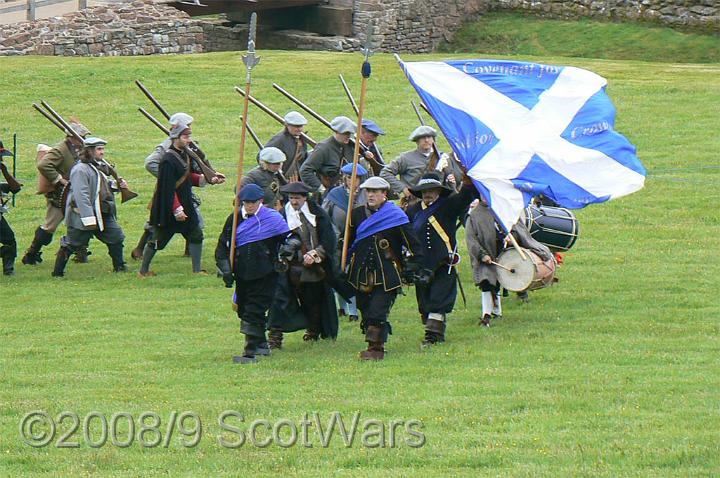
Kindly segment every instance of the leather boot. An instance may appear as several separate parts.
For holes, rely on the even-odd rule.
[[[368,344],[368,348],[360,353],[360,360],[383,360],[385,352],[384,345],[384,336],[382,327],[375,325],[368,325],[366,330],[365,337]]]
[[[270,350],[278,350],[282,349],[283,333],[282,329],[273,327],[269,329],[268,338],[268,343]]]
[[[21,260],[23,264],[30,265],[35,265],[42,262],[41,251],[42,247],[49,244],[52,240],[53,234],[46,231],[40,227],[38,227],[35,232],[34,238],[30,246]]]
[[[428,319],[428,314],[422,313],[420,315],[421,323],[425,326]]]
[[[141,260],[143,256],[143,252],[148,239],[150,235],[149,231],[145,230],[144,231],[136,247],[131,251],[131,255],[132,259],[137,260]]]
[[[485,314],[480,320],[479,325],[487,327],[490,327],[491,315],[489,314]]]
[[[428,319],[425,326],[425,336],[422,342],[422,346],[430,346],[444,341],[445,322],[440,320]]]
[[[51,275],[54,277],[64,277],[64,270],[69,259],[73,252],[66,246],[61,246],[57,253],[56,258],[54,269]]]
[[[10,276],[14,275],[14,264],[17,252],[17,247],[15,243],[11,244],[7,244],[0,247],[0,256],[2,259],[3,271],[3,275]]]
[[[73,262],[78,263],[88,263],[89,261],[88,256],[92,254],[88,249],[86,246],[77,249],[74,254]]]
[[[239,356],[233,356],[233,362],[242,364],[255,363],[257,362],[257,355],[261,355],[261,346],[265,341],[265,331],[263,327],[241,320],[241,331],[245,336],[245,343],[243,355]]]
[[[113,267],[113,272],[126,272],[127,268],[126,264],[123,258],[123,243],[117,244],[108,244],[108,253],[112,259]]]

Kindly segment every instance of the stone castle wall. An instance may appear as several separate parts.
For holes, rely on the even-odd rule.
[[[372,24],[374,48],[378,51],[405,53],[421,53],[433,51],[442,40],[450,40],[460,26],[490,10],[523,11],[551,18],[594,18],[610,20],[652,22],[676,27],[720,33],[720,0],[478,0],[328,0],[330,5],[353,8],[352,38],[315,35],[307,32],[291,31],[279,32],[259,31],[259,44],[266,48],[350,51],[361,48],[368,26]],[[183,12],[151,0],[135,0],[130,3],[96,6],[60,17],[9,25],[0,25],[0,56],[30,54],[76,56],[106,56],[190,53],[245,49],[247,34],[244,25],[233,26],[222,21],[193,19]]]

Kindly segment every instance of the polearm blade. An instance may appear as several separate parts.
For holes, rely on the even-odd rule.
[[[251,70],[258,64],[260,60],[255,51],[255,42],[257,27],[257,15],[254,11],[251,16],[249,29],[248,40],[247,54],[242,56],[242,60],[246,67],[246,79],[244,101],[243,108],[239,158],[237,172],[237,179],[235,191],[233,222],[233,226],[231,232],[230,260],[231,268],[234,267],[234,260],[236,244],[236,233],[240,206],[240,202],[237,198],[240,188],[243,172],[245,142],[247,133],[247,119],[248,113],[251,82]]]
[[[369,23],[366,35],[365,45],[362,51],[364,59],[361,69],[362,80],[361,83],[361,94],[358,107],[357,129],[356,129],[358,136],[362,126],[362,120],[365,106],[367,81],[371,74],[371,66],[369,60],[373,53],[372,48],[372,39],[373,25]],[[360,148],[359,136],[356,142],[353,155],[353,163],[349,195],[345,225],[342,255],[341,258],[341,270],[345,270],[347,262],[348,245],[348,239],[350,228],[350,223],[354,200],[355,190],[355,184],[357,180],[357,170]]]

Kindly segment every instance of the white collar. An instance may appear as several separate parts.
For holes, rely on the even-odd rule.
[[[316,227],[316,216],[309,212],[309,208],[307,202],[302,206],[300,210],[295,210],[292,206],[290,202],[288,201],[285,206],[286,219],[290,230],[293,230],[301,226],[302,224],[300,217],[300,213],[302,213],[310,224],[314,227]]]

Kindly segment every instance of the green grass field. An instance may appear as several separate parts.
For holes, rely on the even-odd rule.
[[[0,280],[0,476],[549,476],[718,476],[720,472],[720,361],[717,239],[720,229],[718,210],[720,67],[714,65],[591,60],[555,57],[522,57],[529,60],[586,67],[606,77],[618,111],[617,129],[632,140],[649,172],[645,189],[629,197],[577,211],[582,235],[560,269],[558,286],[532,293],[530,305],[507,298],[503,319],[488,330],[477,326],[481,297],[471,286],[468,258],[461,265],[468,301],[467,309],[460,302],[450,320],[447,344],[421,352],[422,333],[412,288],[394,307],[388,359],[380,363],[360,363],[356,355],[365,345],[356,325],[343,323],[337,342],[308,345],[293,333],[282,351],[254,366],[234,366],[230,359],[243,346],[238,321],[230,309],[230,293],[215,276],[193,277],[178,239],[154,259],[155,278],[141,281],[136,277],[137,263],[124,275],[112,274],[104,246],[93,240],[90,264],[69,264],[65,279],[50,278],[59,233],[38,268],[17,265],[17,276]],[[44,214],[43,198],[34,194],[34,152],[37,142],[57,142],[61,135],[29,106],[43,98],[64,115],[76,115],[97,135],[109,140],[108,155],[141,197],[119,207],[119,219],[126,232],[126,256],[139,237],[154,184],[141,163],[162,137],[135,109],[140,106],[153,109],[132,82],[139,78],[172,111],[183,110],[195,115],[194,134],[217,168],[233,178],[238,155],[242,103],[232,87],[245,79],[239,54],[89,59],[3,58],[0,79],[0,135],[8,146],[12,132],[20,135],[18,175],[26,185],[9,217],[23,251]],[[274,80],[328,117],[352,112],[336,78],[341,72],[358,95],[360,56],[355,54],[261,52],[262,62],[254,72],[253,94],[284,115],[291,105],[270,87]],[[72,430],[72,419],[64,419],[50,445],[36,449],[24,443],[19,432],[20,418],[36,409],[53,415],[72,410],[82,419],[95,410],[108,418],[127,411],[136,423],[146,410],[159,414],[162,440],[172,412],[194,411],[202,420],[202,436],[197,446],[185,448],[177,426],[165,447],[142,447],[159,437],[152,429],[125,448],[109,443],[92,449],[79,427],[66,441],[79,443],[78,448],[57,448],[58,439]],[[217,440],[236,441],[237,435],[221,429],[217,419],[226,409],[240,412],[246,421],[227,420],[247,433],[253,419],[299,421],[316,411],[325,424],[337,410],[348,423],[358,411],[362,428],[349,448],[337,434],[324,449],[313,425],[307,441],[314,446],[224,448]],[[375,55],[368,90],[368,113],[389,132],[381,141],[388,159],[414,146],[406,138],[417,122],[408,102],[416,96],[391,55]],[[206,230],[205,268],[212,269],[214,242],[231,207],[232,184],[202,190]],[[379,429],[366,420],[420,420],[425,441],[421,448],[401,425],[392,448],[387,433],[385,447],[362,447],[361,432]],[[251,107],[250,120],[264,141],[280,127]],[[329,132],[312,121],[309,135],[322,140]],[[119,418],[119,440],[126,440],[128,418]],[[99,440],[100,420],[92,419],[90,439]],[[249,147],[245,167],[251,167],[256,149]],[[279,438],[290,439],[288,426]]]
[[[529,15],[503,11],[487,13],[478,21],[465,24],[456,34],[451,42],[440,45],[439,50],[445,52],[470,52],[501,55],[553,55],[560,54],[564,56],[618,60],[639,60],[665,62],[704,63],[720,61],[720,38],[716,35],[708,35],[690,32],[684,32],[657,25],[649,24],[603,22],[589,19],[571,20],[542,19]]]

